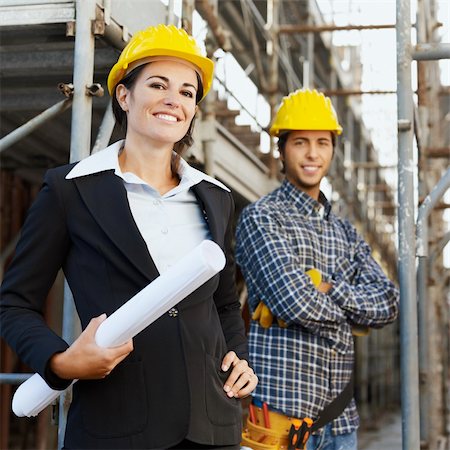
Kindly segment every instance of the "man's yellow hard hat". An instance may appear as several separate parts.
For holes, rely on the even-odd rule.
[[[270,129],[271,136],[279,136],[282,131],[297,130],[320,130],[331,131],[338,135],[342,134],[342,128],[338,121],[337,115],[329,98],[316,90],[300,89],[283,98]]]
[[[108,78],[108,89],[111,96],[118,82],[135,66],[134,63],[149,57],[160,56],[176,57],[193,64],[198,70],[202,80],[203,86],[203,98],[211,88],[213,78],[214,64],[212,60],[203,55],[194,38],[184,30],[171,25],[160,24],[156,26],[151,26],[134,34],[130,41],[123,50],[117,62],[110,71]]]

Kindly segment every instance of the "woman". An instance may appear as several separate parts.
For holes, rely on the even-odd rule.
[[[239,399],[249,395],[258,381],[247,361],[247,345],[234,283],[235,266],[231,252],[231,228],[234,204],[229,189],[216,180],[190,167],[178,154],[192,142],[191,134],[198,103],[210,89],[213,75],[213,62],[202,56],[193,38],[174,26],[159,25],[136,33],[109,74],[108,85],[116,118],[126,131],[125,139],[80,162],[48,171],[42,189],[28,215],[16,253],[3,282],[1,306],[2,334],[23,361],[39,373],[53,389],[64,389],[75,379],[80,379],[73,387],[73,400],[68,414],[65,441],[66,449],[238,448],[241,435],[241,409]],[[223,271],[198,289],[129,342],[114,348],[99,348],[94,341],[95,332],[104,319],[205,238],[213,239],[225,251],[227,263]],[[70,347],[49,329],[41,317],[47,292],[61,266],[71,288],[84,331]]]

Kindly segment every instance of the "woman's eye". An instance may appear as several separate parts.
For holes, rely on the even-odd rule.
[[[194,96],[194,94],[190,91],[185,91],[181,93],[183,94],[181,95],[183,95],[189,98],[193,98]]]
[[[163,85],[160,83],[153,83],[149,86],[156,89],[160,89],[160,90],[164,89],[164,85]]]

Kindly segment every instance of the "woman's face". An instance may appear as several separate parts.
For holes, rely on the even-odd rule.
[[[116,91],[118,102],[127,114],[127,138],[131,137],[151,141],[157,145],[166,144],[172,145],[184,137],[197,110],[196,101],[196,94],[198,86],[197,76],[195,70],[182,62],[162,60],[147,64],[140,73],[131,89],[119,84]]]

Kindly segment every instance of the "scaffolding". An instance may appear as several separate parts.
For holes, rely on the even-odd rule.
[[[331,173],[334,207],[358,226],[388,274],[399,281],[401,294],[400,330],[396,324],[356,339],[356,397],[363,425],[375,422],[381,412],[402,403],[403,449],[438,448],[450,435],[449,316],[449,273],[443,264],[442,252],[450,237],[442,212],[448,207],[441,199],[450,186],[450,136],[441,122],[450,112],[450,92],[440,85],[438,59],[450,58],[450,44],[439,43],[435,1],[417,0],[417,44],[412,44],[409,0],[396,0],[397,24],[335,26],[325,22],[315,0],[275,0],[259,1],[183,0],[180,19],[173,14],[173,0],[165,6],[157,0],[150,2],[130,0],[125,8],[110,0],[1,0],[0,4],[3,80],[0,94],[2,186],[2,271],[13,251],[24,214],[16,211],[18,197],[23,211],[36,193],[45,168],[82,159],[121,136],[114,126],[110,102],[102,96],[108,71],[134,31],[141,25],[134,11],[152,18],[145,26],[160,22],[179,23],[191,31],[194,11],[198,12],[207,26],[206,49],[211,58],[218,48],[234,57],[268,102],[272,117],[282,95],[302,86],[318,89],[331,96],[346,133],[338,144]],[[233,96],[223,80],[216,80],[218,85],[201,105],[201,114],[189,160],[233,188],[238,215],[244,206],[273,189],[280,182],[279,167],[272,145],[269,154],[261,152],[259,133],[266,133],[265,127],[237,126],[237,112],[226,106]],[[342,56],[332,44],[330,34],[338,31],[396,29],[397,53],[397,91],[362,90],[357,52],[351,56],[351,70],[344,71],[340,63]],[[398,166],[381,165],[368,130],[364,127],[359,107],[360,95],[396,95],[398,104]],[[28,375],[10,371],[19,365],[3,344],[0,380],[2,393],[1,449],[9,446],[11,385],[21,383]],[[60,276],[48,300],[53,309],[64,291],[64,310],[52,317],[68,343],[80,332],[69,289]],[[70,393],[60,398],[56,447],[61,448]],[[50,445],[48,415],[39,417],[34,445]],[[398,193],[387,183],[383,172],[397,168]],[[417,61],[418,91],[413,93],[411,77],[413,62]],[[398,242],[389,227],[397,218]],[[419,205],[414,195],[419,188]]]

